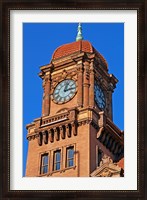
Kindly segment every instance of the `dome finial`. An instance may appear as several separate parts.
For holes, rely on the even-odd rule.
[[[80,22],[78,25],[78,32],[76,37],[76,41],[82,40],[83,39],[82,34],[82,27]]]

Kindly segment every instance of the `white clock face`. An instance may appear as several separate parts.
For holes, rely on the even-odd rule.
[[[94,88],[95,94],[95,100],[97,104],[100,109],[104,109],[106,104],[105,96],[103,91],[102,90],[98,85],[99,84],[95,84]]]
[[[54,101],[57,103],[64,103],[68,101],[75,95],[76,91],[76,84],[74,80],[67,79],[63,81],[58,84],[55,89],[53,95]]]

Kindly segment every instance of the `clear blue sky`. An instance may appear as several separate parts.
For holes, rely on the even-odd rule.
[[[42,81],[38,75],[40,66],[50,63],[51,58],[54,51],[58,46],[75,41],[76,36],[78,23],[24,23],[23,26],[23,176],[25,175],[26,161],[27,156],[28,144],[26,137],[27,135],[26,124],[30,123],[36,118],[41,117],[42,103],[42,96],[43,92],[42,85]],[[114,74],[119,81],[115,90],[113,94],[113,120],[116,125],[122,130],[124,129],[124,23],[82,23],[83,33],[84,40],[90,41],[95,48],[104,56],[108,63],[109,73]]]

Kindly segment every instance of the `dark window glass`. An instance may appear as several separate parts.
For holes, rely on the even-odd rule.
[[[67,149],[67,160],[66,158],[67,162],[67,167],[70,167],[74,165],[74,147],[70,147],[68,148]]]
[[[98,149],[98,164],[96,165],[100,166],[100,163],[102,159],[103,155],[103,153],[101,149]]]
[[[47,165],[48,163],[48,155],[47,155],[43,157],[43,165]]]
[[[57,151],[55,151],[54,154],[54,170],[60,170],[61,156],[61,151],[59,150]]]
[[[41,156],[41,174],[44,174],[48,172],[48,161],[49,157],[48,159],[48,154],[45,154]]]
[[[60,151],[56,152],[56,162],[59,162],[60,160]]]
[[[56,163],[56,170],[60,170],[60,163]]]
[[[48,166],[43,166],[43,174],[48,172]]]

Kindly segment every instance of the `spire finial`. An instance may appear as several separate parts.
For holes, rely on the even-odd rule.
[[[78,25],[78,31],[76,39],[76,41],[82,40],[83,39],[82,34],[82,27],[80,22]]]

